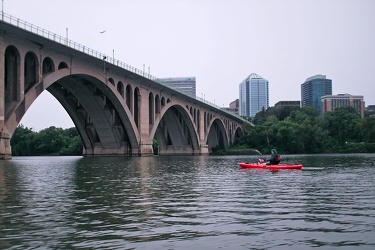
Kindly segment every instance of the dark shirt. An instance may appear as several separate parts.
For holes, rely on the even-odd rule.
[[[270,165],[275,165],[279,164],[280,160],[280,155],[274,153],[274,155],[273,153],[270,159],[267,159],[267,162],[268,160]]]

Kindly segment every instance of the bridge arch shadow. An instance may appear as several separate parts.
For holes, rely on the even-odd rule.
[[[121,91],[113,91],[114,86],[109,87],[104,83],[91,75],[83,74],[66,75],[55,82],[49,82],[47,77],[45,84],[48,90],[60,103],[68,113],[76,127],[81,137],[84,147],[84,155],[133,155],[133,149],[138,149],[139,134],[137,125],[133,119],[129,109],[124,104]]]
[[[152,138],[156,138],[159,146],[158,151],[159,155],[182,154],[184,155],[189,154],[199,154],[200,148],[197,131],[189,113],[181,106],[177,104],[168,103],[163,110],[158,116],[155,120],[154,125],[151,129],[150,136]]]
[[[218,147],[219,148],[228,148],[229,144],[229,139],[225,128],[223,123],[220,119],[216,118],[211,121],[211,122],[208,127],[208,131],[209,131],[206,136],[205,140],[207,143],[209,150],[210,153],[212,153],[213,149]]]

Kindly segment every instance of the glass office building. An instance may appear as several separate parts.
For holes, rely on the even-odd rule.
[[[162,78],[158,79],[158,82],[168,87],[176,90],[190,96],[195,98],[196,96],[196,78],[194,77],[172,77],[170,78]]]
[[[260,111],[264,108],[267,109],[269,106],[269,82],[265,79],[258,75],[254,73],[252,73],[245,79],[240,83],[239,88],[240,95],[239,102],[239,114],[242,116],[255,117],[256,113]]]
[[[306,80],[301,86],[301,106],[303,107],[310,106],[314,107],[322,116],[322,104],[321,97],[327,95],[332,95],[332,81],[331,79],[327,79],[325,75],[319,75],[321,74],[307,78]]]

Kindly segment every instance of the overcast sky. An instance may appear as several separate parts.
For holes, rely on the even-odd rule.
[[[186,0],[68,0],[61,1],[39,0],[3,0],[4,12],[14,16],[64,37],[68,34],[69,39],[106,54],[138,68],[150,67],[150,73],[157,77],[172,77],[195,76],[197,80],[197,94],[220,106],[228,106],[231,101],[239,98],[239,83],[251,73],[256,73],[269,81],[270,106],[281,100],[301,100],[300,85],[310,76],[321,74],[332,80],[333,94],[342,94],[363,95],[366,105],[375,104],[375,1],[371,0]],[[37,131],[52,125],[65,128],[75,126],[57,101],[49,94],[43,94],[34,102],[20,123]]]

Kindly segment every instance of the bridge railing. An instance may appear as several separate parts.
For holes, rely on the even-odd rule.
[[[233,112],[221,107],[220,106],[216,104],[206,100],[207,99],[201,98],[203,97],[196,96],[195,99],[196,99],[211,106],[221,110],[222,111],[226,113],[236,117],[245,121],[246,121],[245,119]]]
[[[32,24],[18,18],[10,15],[2,11],[1,16],[2,21],[18,27],[53,41],[60,44],[64,45],[99,59],[104,60],[108,63],[112,64],[132,72],[141,76],[162,84],[157,77],[153,76],[146,72],[116,59],[107,55],[87,47],[71,40],[67,38],[54,33]],[[243,120],[243,118],[230,111],[223,109],[217,105],[206,100],[200,97],[196,96],[195,99],[221,110],[231,115],[239,118]]]
[[[61,36],[55,33],[49,31],[20,19],[3,12],[2,15],[2,21],[3,21],[38,35],[63,45],[65,45],[76,50],[80,51],[84,53],[102,60],[106,60],[107,62],[125,69],[130,71],[134,73],[149,79],[156,81],[158,78],[144,71],[106,55],[102,53],[87,47],[83,45],[68,39],[68,38]]]

